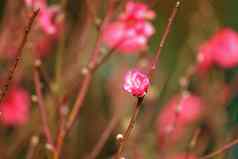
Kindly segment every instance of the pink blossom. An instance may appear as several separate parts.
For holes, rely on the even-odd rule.
[[[26,6],[36,9],[40,8],[41,9],[45,8],[46,4],[46,0],[24,0],[26,5]]]
[[[56,22],[56,17],[59,13],[59,8],[58,8],[55,6],[50,6],[52,7],[48,7],[41,10],[38,18],[38,22],[42,30],[46,33],[51,35],[56,34],[58,33],[58,29],[59,27],[57,23]]]
[[[36,9],[40,8],[40,12],[38,16],[38,23],[41,28],[45,33],[50,34],[56,34],[58,31],[58,27],[56,21],[55,22],[56,17],[59,13],[59,7],[55,5],[53,6],[48,6],[46,0],[25,0],[26,5],[35,9]]]
[[[236,67],[238,64],[238,33],[229,28],[224,28],[215,33],[215,35],[200,47],[198,55],[198,69],[201,71],[206,71],[214,64],[216,64],[222,68],[229,68]]]
[[[169,144],[169,145],[172,144],[176,143],[181,138],[182,138],[185,133],[186,129],[186,128],[181,122],[177,122],[175,113],[169,112],[162,112],[158,119],[157,118],[155,129],[156,127],[156,133],[158,141],[159,144],[161,148]]]
[[[8,125],[20,125],[25,124],[28,120],[29,113],[29,109],[30,101],[28,92],[22,88],[17,87],[10,89],[6,96],[1,105],[0,106],[0,110],[1,114],[0,119],[3,124]]]
[[[161,111],[160,115],[157,120],[156,124],[157,134],[159,137],[159,141],[161,145],[169,143],[173,143],[178,141],[183,135],[186,129],[187,124],[190,124],[197,121],[201,116],[203,107],[203,103],[200,97],[199,97],[195,95],[186,95],[182,96],[176,96],[171,99],[164,107]]]
[[[141,3],[139,3],[129,2],[126,7],[126,10],[121,14],[117,20],[108,24],[104,29],[103,36],[103,40],[105,44],[112,48],[117,48],[120,52],[127,53],[131,53],[141,51],[146,49],[149,38],[155,33],[154,28],[150,21],[147,20],[149,19],[153,19],[154,17],[154,12],[148,9],[148,8],[145,4]]]
[[[214,63],[214,57],[213,59],[212,49],[210,45],[208,44],[210,43],[206,43],[202,45],[201,45],[198,52],[197,61],[198,62],[197,69],[199,72],[203,73],[208,71]]]
[[[137,2],[137,3],[130,1],[129,1],[126,6],[126,7],[125,11],[121,14],[119,18],[122,20],[128,20],[130,19],[135,20],[133,19],[142,20],[148,19],[150,20],[155,18],[155,12],[149,9],[145,4]]]
[[[176,122],[180,122],[182,124],[188,124],[197,121],[200,117],[203,107],[203,103],[201,98],[195,95],[185,95],[183,96],[176,96],[172,98],[162,111],[161,115],[162,119],[164,115],[167,116],[167,114],[175,114],[177,110],[177,112],[178,114]]]
[[[220,67],[225,68],[230,68],[234,67],[238,65],[238,33],[228,28],[224,28],[216,33],[213,38],[212,44],[214,48],[214,53],[213,51],[215,61]]]
[[[147,75],[144,73],[136,69],[131,69],[133,70],[128,71],[125,76],[125,80],[123,85],[123,89],[128,92],[134,96],[141,97],[145,95],[148,89],[150,82],[150,81]]]
[[[38,58],[43,58],[49,54],[52,50],[53,46],[55,42],[55,39],[50,35],[46,35],[48,34],[44,35],[38,39],[38,40],[34,42],[33,47],[35,55]]]

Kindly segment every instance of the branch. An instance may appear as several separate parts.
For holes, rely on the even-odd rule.
[[[37,146],[39,143],[39,137],[37,136],[32,136],[29,147],[27,152],[26,159],[33,159],[35,150]]]
[[[47,144],[51,145],[49,146],[54,146],[52,137],[50,129],[48,124],[47,117],[47,113],[43,97],[41,89],[41,85],[39,72],[38,67],[40,66],[36,65],[35,64],[33,71],[33,77],[35,88],[36,94],[37,96],[37,100],[39,108],[41,119],[42,124],[44,133],[47,140]]]
[[[155,58],[151,65],[151,67],[149,70],[148,74],[151,79],[151,77],[152,75],[158,64],[158,63],[162,48],[163,48],[166,41],[168,37],[169,32],[170,34],[171,27],[176,16],[178,10],[180,6],[180,1],[177,1],[175,7],[174,7],[170,16],[164,32],[160,41],[158,50],[157,50]],[[122,137],[121,141],[119,141],[119,147],[115,157],[115,159],[121,159],[121,156],[124,149],[128,141],[130,135],[136,123],[137,118],[140,111],[141,106],[143,102],[144,97],[140,98],[138,96],[136,107],[135,105],[135,109],[133,112],[131,119],[127,128]]]
[[[224,146],[217,150],[211,153],[200,158],[198,159],[208,159],[214,157],[227,151],[238,144],[238,138],[229,143],[224,145]]]
[[[120,116],[116,114],[115,113],[107,126],[100,137],[99,141],[96,144],[91,153],[89,153],[88,157],[84,158],[87,159],[96,159],[98,155],[99,155],[103,147],[106,143],[111,134],[115,128],[116,128],[120,118],[118,117]]]
[[[58,144],[56,146],[56,150],[54,154],[54,159],[58,159],[60,155],[62,146],[63,145],[65,136],[67,135],[73,126],[77,118],[82,105],[89,88],[92,78],[93,74],[98,68],[112,53],[112,51],[109,52],[108,56],[104,56],[99,62],[98,59],[100,55],[100,47],[102,40],[102,35],[104,28],[107,24],[108,23],[110,18],[111,18],[114,7],[114,0],[110,0],[109,3],[109,8],[107,13],[100,27],[99,32],[95,45],[95,47],[92,52],[87,67],[82,70],[83,75],[84,75],[78,95],[71,111],[68,118],[65,122],[65,128],[60,130],[57,137]]]
[[[2,90],[1,91],[0,98],[0,102],[1,104],[8,90],[10,84],[12,80],[16,69],[21,59],[22,53],[22,51],[28,39],[29,34],[31,30],[33,23],[40,10],[39,8],[38,10],[34,11],[33,12],[32,16],[31,16],[27,25],[25,29],[23,37],[19,46],[17,49],[17,54],[15,58],[15,62],[14,63],[11,67],[8,74],[8,77],[5,84],[4,85]]]
[[[177,1],[175,7],[174,7],[170,16],[167,23],[166,28],[163,34],[158,48],[156,52],[156,55],[153,62],[152,61],[151,67],[149,71],[149,75],[151,75],[156,68],[157,67],[161,52],[164,46],[169,34],[171,30],[172,25],[175,18],[178,10],[180,6],[181,2],[179,1]]]
[[[138,97],[136,106],[130,121],[128,127],[125,132],[122,136],[122,140],[120,141],[119,142],[119,146],[115,159],[121,159],[122,151],[123,153],[124,148],[128,141],[128,139],[135,125],[137,117],[140,111],[141,105],[143,101],[144,97]]]

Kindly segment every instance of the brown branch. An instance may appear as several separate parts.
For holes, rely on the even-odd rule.
[[[109,3],[109,8],[107,13],[100,27],[98,36],[95,44],[95,48],[93,50],[87,66],[84,70],[83,68],[83,74],[84,74],[80,89],[78,95],[71,111],[67,120],[66,119],[65,128],[60,130],[62,131],[58,133],[57,140],[58,142],[56,146],[56,150],[54,154],[54,159],[58,159],[60,155],[65,136],[68,134],[74,124],[76,120],[89,88],[92,78],[93,74],[104,61],[105,58],[107,59],[110,56],[104,56],[106,57],[101,59],[103,60],[101,62],[97,62],[100,55],[100,47],[102,40],[102,35],[104,28],[107,24],[112,15],[113,10],[114,6],[114,0],[110,0]]]
[[[39,144],[39,137],[37,136],[32,136],[30,143],[29,148],[27,152],[26,159],[33,159],[36,146]]]
[[[191,140],[189,140],[189,142],[187,146],[187,149],[185,155],[185,159],[189,159],[189,155],[192,149],[197,145],[198,139],[201,133],[201,128],[197,128],[199,129],[196,129],[192,136]]]
[[[54,147],[53,141],[50,129],[48,124],[47,117],[48,119],[47,114],[47,113],[44,101],[43,96],[41,89],[41,85],[39,72],[38,67],[39,66],[35,65],[33,71],[33,78],[35,87],[35,91],[36,91],[38,105],[40,113],[42,125],[43,127],[44,134],[47,140],[47,144],[49,144]]]
[[[224,145],[224,146],[217,150],[211,153],[200,158],[198,159],[208,159],[216,156],[220,154],[224,153],[230,149],[238,144],[238,138],[236,139],[231,142]]]
[[[169,34],[171,30],[172,25],[175,18],[178,10],[180,6],[181,2],[179,1],[177,1],[175,7],[174,7],[170,16],[167,23],[166,28],[163,34],[158,48],[156,52],[156,55],[153,62],[152,61],[151,67],[149,71],[149,75],[153,74],[152,73],[156,68],[157,67],[161,52],[164,46]]]
[[[164,32],[160,41],[158,51],[157,49],[156,55],[154,61],[152,61],[151,67],[149,70],[148,74],[151,79],[151,77],[158,64],[159,59],[161,52],[168,37],[169,32],[170,34],[171,27],[176,16],[178,10],[180,6],[180,1],[177,1],[175,7],[174,7],[170,16]],[[122,155],[122,153],[128,141],[130,135],[136,123],[137,118],[140,111],[141,105],[143,102],[144,97],[140,98],[138,97],[137,103],[134,111],[133,112],[131,119],[128,126],[126,130],[122,136],[123,137],[121,142],[119,143],[119,147],[115,157],[115,159],[120,159]]]
[[[119,142],[119,146],[115,159],[120,159],[123,151],[128,141],[128,139],[130,135],[131,134],[136,122],[137,117],[140,111],[141,105],[143,101],[144,97],[138,97],[137,102],[137,103],[134,110],[128,126],[126,130],[122,136],[123,137],[121,142],[120,140]]]
[[[112,118],[107,126],[100,137],[100,138],[96,145],[92,151],[93,152],[89,153],[88,157],[85,158],[87,159],[96,159],[97,157],[100,153],[103,147],[106,143],[108,139],[113,131],[117,126],[117,125],[119,122],[119,115],[114,114],[113,118]]]
[[[0,103],[1,103],[7,92],[10,84],[12,80],[16,69],[21,59],[22,53],[22,51],[28,39],[29,34],[31,30],[33,23],[40,10],[39,8],[38,10],[34,11],[33,12],[32,16],[31,16],[27,25],[25,29],[23,37],[19,46],[17,49],[17,54],[15,58],[15,62],[14,63],[11,67],[8,74],[8,77],[5,84],[4,85],[2,91],[1,89],[0,99]]]

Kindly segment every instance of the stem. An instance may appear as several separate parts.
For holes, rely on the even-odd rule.
[[[162,36],[161,40],[159,44],[159,46],[156,52],[156,55],[149,71],[149,75],[151,76],[151,75],[156,68],[158,64],[159,58],[162,50],[164,46],[169,34],[171,30],[172,25],[175,18],[178,10],[180,6],[181,2],[179,1],[177,1],[175,7],[173,9],[171,14],[169,18],[164,32]]]
[[[178,9],[180,6],[180,1],[177,1],[175,7],[174,7],[170,16],[164,32],[161,39],[158,50],[156,51],[156,55],[154,61],[152,61],[151,67],[149,70],[148,74],[151,79],[151,77],[152,75],[158,64],[158,63],[162,48],[163,48],[166,41],[168,37],[169,32],[170,34],[171,27],[176,16]],[[126,146],[129,137],[135,125],[137,117],[140,111],[141,105],[143,101],[144,97],[138,97],[138,100],[134,111],[133,112],[129,125],[127,129],[123,135],[123,139],[120,143],[118,150],[116,154],[115,159],[120,159],[125,146]]]
[[[56,146],[57,148],[54,155],[54,159],[58,159],[60,155],[62,147],[62,146],[64,143],[64,139],[65,137],[71,129],[74,124],[76,120],[89,88],[92,78],[93,74],[97,69],[104,61],[104,58],[102,58],[101,62],[98,62],[98,60],[100,53],[100,47],[102,39],[102,35],[104,27],[106,26],[108,22],[112,15],[112,13],[114,6],[114,0],[110,0],[109,3],[109,8],[105,18],[104,18],[101,26],[100,27],[99,35],[98,36],[96,42],[95,47],[93,50],[86,69],[84,73],[84,75],[80,90],[79,91],[75,104],[74,103],[73,108],[71,111],[67,120],[66,121],[66,127],[60,131],[57,137],[57,140],[58,142]],[[106,58],[109,56],[105,56]]]
[[[22,51],[28,39],[28,36],[30,32],[33,25],[33,23],[40,10],[41,9],[36,9],[38,10],[33,11],[33,13],[29,20],[29,21],[25,29],[23,37],[19,46],[17,50],[17,53],[14,64],[12,66],[9,71],[8,77],[5,84],[4,85],[0,95],[0,104],[3,100],[3,99],[5,96],[8,90],[10,84],[12,80],[16,69],[21,59],[22,53]]]
[[[116,127],[118,123],[120,118],[119,117],[119,116],[115,114],[111,120],[110,121],[106,128],[103,132],[99,140],[96,145],[92,151],[88,156],[88,157],[85,158],[87,159],[96,159],[97,157],[100,153],[103,147],[106,143],[111,134]]]
[[[37,136],[32,136],[29,147],[27,154],[26,159],[33,159],[36,146],[39,144],[39,137]]]
[[[64,26],[62,32],[61,30],[60,36],[57,53],[56,59],[55,70],[55,86],[56,88],[55,93],[58,95],[56,96],[60,95],[56,92],[60,92],[59,90],[61,90],[61,80],[62,82],[61,78],[62,68],[63,58],[63,54],[65,50],[65,39],[66,41],[65,35],[66,29],[65,25],[66,27],[66,22],[64,22]],[[64,21],[66,20],[65,15],[66,17],[66,12],[67,0],[61,0],[61,9],[64,14]]]
[[[224,145],[224,146],[217,150],[211,153],[200,158],[201,159],[208,159],[216,156],[220,154],[224,153],[230,149],[238,144],[238,138],[229,143]]]
[[[131,118],[128,126],[125,132],[124,132],[122,141],[119,144],[119,146],[115,159],[120,159],[123,151],[128,141],[130,134],[131,134],[136,122],[138,115],[140,111],[141,106],[144,99],[144,97],[138,97],[136,105]]]
[[[185,155],[185,159],[189,159],[189,155],[191,151],[196,145],[198,141],[198,139],[201,133],[201,129],[199,128],[197,129],[196,129],[190,141],[189,141]]]
[[[45,106],[42,93],[41,89],[41,85],[39,72],[37,66],[35,66],[33,72],[33,76],[34,82],[37,98],[37,100],[40,112],[41,120],[43,128],[44,133],[48,143],[49,144],[52,146],[53,146],[53,142],[51,132],[48,124],[47,117],[46,107]]]

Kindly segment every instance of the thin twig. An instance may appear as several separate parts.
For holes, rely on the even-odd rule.
[[[189,140],[189,142],[187,146],[187,149],[185,155],[185,159],[189,159],[189,155],[192,149],[197,145],[198,139],[201,133],[201,128],[197,128],[199,129],[196,129],[192,136],[191,140]]]
[[[26,159],[33,159],[36,146],[39,144],[39,137],[37,136],[32,136],[30,143],[29,148],[27,152]]]
[[[107,126],[100,137],[98,142],[97,142],[95,147],[94,148],[91,153],[89,153],[88,157],[85,158],[87,159],[96,159],[97,157],[100,153],[103,147],[106,143],[108,139],[113,131],[117,126],[120,120],[119,115],[117,115],[115,114],[112,118]]]
[[[177,1],[175,7],[174,7],[170,16],[168,20],[168,22],[166,26],[166,28],[162,36],[158,49],[157,49],[155,58],[153,62],[152,63],[151,67],[149,71],[149,75],[153,74],[152,73],[156,68],[157,67],[161,52],[164,46],[169,34],[170,33],[173,22],[176,16],[176,15],[181,3],[180,1]]]
[[[166,41],[168,37],[169,32],[170,34],[171,27],[176,16],[178,9],[180,6],[180,1],[177,1],[175,7],[174,7],[170,16],[164,32],[160,41],[158,51],[157,49],[156,55],[154,61],[152,61],[151,66],[151,67],[148,72],[149,77],[151,78],[152,75],[158,64],[158,63],[162,48],[163,48]],[[120,159],[123,151],[125,147],[129,137],[135,125],[137,118],[138,115],[140,111],[141,105],[143,102],[144,97],[142,98],[140,98],[138,97],[137,103],[134,111],[133,112],[131,119],[127,128],[124,134],[122,135],[123,137],[122,141],[120,142],[118,150],[116,154],[115,159]]]
[[[140,111],[141,105],[143,101],[144,97],[138,97],[136,107],[135,105],[135,110],[134,110],[130,121],[128,127],[122,136],[123,136],[123,137],[122,141],[119,142],[119,146],[115,159],[120,159],[123,151],[128,141],[128,139],[135,125],[137,117]]]
[[[10,84],[12,80],[16,69],[21,59],[22,53],[22,51],[28,39],[29,34],[31,30],[33,23],[40,10],[41,9],[36,9],[38,10],[33,11],[33,13],[29,20],[29,21],[25,29],[23,37],[19,46],[16,53],[17,53],[16,58],[15,56],[15,61],[14,63],[10,69],[8,75],[8,77],[5,84],[4,85],[2,91],[1,89],[0,99],[0,103],[1,103],[7,92]]]
[[[48,123],[46,107],[45,106],[43,97],[41,89],[40,75],[39,74],[38,66],[34,66],[33,73],[33,77],[35,88],[36,93],[37,97],[37,100],[39,108],[41,119],[42,124],[45,137],[46,137],[48,143],[46,144],[49,144],[54,147],[52,136]]]
[[[83,71],[84,76],[82,81],[80,90],[76,99],[76,101],[73,106],[73,108],[70,113],[65,125],[66,125],[64,129],[63,130],[62,128],[57,137],[58,144],[55,146],[57,147],[54,155],[54,159],[58,159],[60,155],[65,136],[66,136],[71,129],[74,124],[76,120],[89,88],[92,78],[94,72],[98,67],[100,65],[104,62],[104,58],[101,60],[103,61],[98,63],[98,59],[100,54],[100,47],[102,40],[102,35],[104,28],[107,24],[108,23],[110,18],[111,18],[114,6],[114,0],[110,0],[109,3],[109,8],[105,18],[104,19],[100,27],[99,35],[98,36],[96,42],[95,47],[93,50],[87,66]],[[105,56],[106,58],[109,56]]]
[[[224,146],[213,152],[198,159],[207,159],[212,158],[220,154],[224,153],[235,146],[238,145],[238,138],[236,139],[231,142],[224,145]]]

